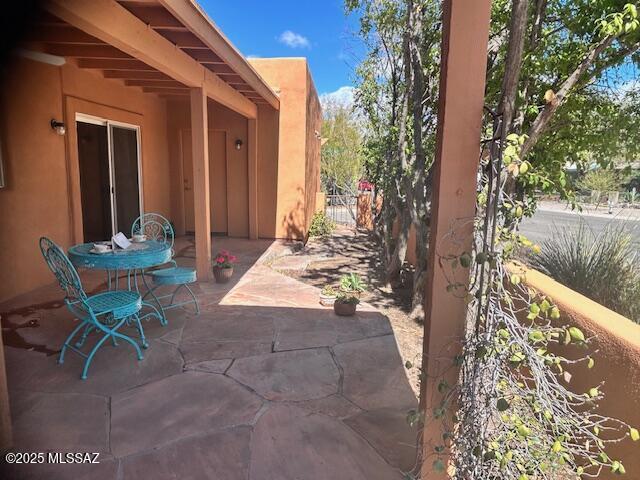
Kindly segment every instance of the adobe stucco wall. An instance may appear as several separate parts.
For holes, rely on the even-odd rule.
[[[208,118],[210,130],[224,131],[226,135],[226,144],[224,149],[216,148],[210,135],[210,152],[225,150],[226,156],[227,208],[228,235],[234,237],[248,238],[248,150],[247,146],[248,124],[246,118],[219,104],[210,100],[208,104]],[[171,217],[175,223],[177,232],[182,235],[185,231],[184,194],[181,136],[189,133],[185,138],[190,139],[190,104],[186,101],[167,101],[167,128],[171,161]],[[213,204],[216,198],[214,187],[216,181],[223,179],[213,177],[221,174],[215,167],[216,161],[221,159],[215,159],[210,169],[212,211],[220,207]],[[239,151],[235,147],[235,142],[238,138],[244,143]],[[262,206],[258,206],[259,215]]]
[[[306,152],[305,175],[305,236],[308,231],[313,215],[315,211],[316,193],[320,191],[320,169],[321,139],[320,134],[322,126],[322,111],[318,96],[309,70],[307,67],[306,123]]]
[[[584,392],[604,381],[603,391],[606,396],[597,409],[604,415],[621,419],[638,429],[640,425],[640,325],[612,311],[555,281],[542,273],[519,266],[510,267],[523,273],[524,282],[533,289],[551,298],[562,312],[559,324],[575,325],[584,331],[586,335],[595,337],[589,347],[595,362],[594,368],[588,370],[584,364],[569,369],[572,375],[568,388],[575,392]],[[612,458],[621,460],[626,469],[628,478],[640,478],[640,456],[638,443],[628,439],[618,444],[612,445],[608,450]],[[563,347],[561,353],[570,359],[585,356],[585,349],[579,350]],[[606,472],[598,478],[617,478],[619,476]]]
[[[103,79],[101,75],[77,68],[70,64],[58,67],[23,59],[16,59],[4,70],[10,73],[4,78],[1,88],[0,134],[7,186],[0,190],[0,221],[4,227],[0,229],[0,265],[4,266],[0,285],[0,302],[19,294],[51,282],[52,278],[40,256],[37,241],[40,236],[47,235],[65,248],[82,238],[77,238],[78,220],[72,216],[72,180],[69,150],[78,146],[67,145],[70,135],[57,136],[48,125],[51,119],[64,119],[68,130],[75,131],[74,116],[68,119],[68,112],[77,107],[81,113],[96,115],[114,113],[126,120],[137,121],[141,128],[141,146],[145,210],[170,214],[169,185],[169,160],[166,136],[166,110],[164,101],[118,82]]]
[[[315,138],[315,130],[320,131],[319,127],[321,120],[321,112],[315,89],[308,70],[306,58],[253,58],[248,61],[275,91],[279,93],[280,101],[278,147],[277,188],[275,237],[301,239],[306,236],[308,222],[315,208],[315,194],[319,187],[319,139]],[[264,236],[261,228],[259,236]]]

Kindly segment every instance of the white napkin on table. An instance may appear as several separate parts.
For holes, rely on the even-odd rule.
[[[112,237],[112,242],[114,246],[117,246],[123,249],[127,249],[132,244],[122,232],[118,232],[117,234]]]

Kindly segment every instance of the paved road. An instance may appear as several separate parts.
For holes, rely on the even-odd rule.
[[[595,235],[599,235],[609,225],[620,225],[632,235],[633,241],[636,247],[640,252],[640,220],[621,219],[614,217],[609,218],[602,216],[584,215],[545,210],[538,210],[534,216],[523,221],[520,230],[525,235],[532,241],[540,244],[545,240],[550,238],[559,231],[566,229],[572,229],[577,230],[581,220],[585,221],[588,226]]]

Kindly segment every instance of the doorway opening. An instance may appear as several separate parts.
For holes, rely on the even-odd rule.
[[[143,210],[140,165],[140,127],[77,113],[76,118],[81,194],[82,217],[84,242],[89,242],[110,239],[116,232],[122,232],[128,235],[132,224]]]
[[[227,166],[227,136],[225,131],[210,129],[208,133],[209,137],[209,172],[210,206],[211,234],[217,236],[227,236],[229,231],[228,190],[227,185],[228,181]],[[183,167],[184,212],[185,216],[185,230],[191,234],[195,231],[194,203],[193,190],[193,164],[191,148],[191,129],[182,129],[181,134],[181,143]]]

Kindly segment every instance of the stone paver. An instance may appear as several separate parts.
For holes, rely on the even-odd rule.
[[[305,401],[297,402],[294,404],[298,407],[312,412],[343,419],[356,415],[362,412],[362,410],[354,404],[339,394],[335,394],[327,397]]]
[[[3,461],[0,465],[0,478],[12,480],[61,480],[65,479],[76,480],[116,480],[119,466],[119,460],[106,458],[102,455],[98,457],[99,464],[87,463],[65,464],[46,463],[40,464],[15,464],[8,467]]]
[[[319,291],[256,262],[289,247],[276,243],[275,253],[264,252],[270,243],[215,238],[215,249],[228,249],[241,258],[230,284],[201,283],[193,286],[203,311],[199,316],[181,309],[169,311],[167,328],[152,320],[143,324],[150,344],[143,360],[138,362],[130,345],[106,346],[97,354],[86,381],[79,379],[83,359],[70,352],[63,365],[58,365],[55,349],[75,323],[59,304],[60,292],[49,287],[39,289],[32,306],[24,298],[0,310],[12,315],[11,335],[4,338],[15,442],[24,451],[102,451],[99,465],[37,465],[0,474],[0,478],[121,480],[143,478],[172,479],[211,478],[229,480],[401,479],[400,469],[410,464],[412,433],[403,421],[407,410],[417,403],[407,380],[388,319],[364,303],[354,318],[340,318],[318,303]],[[181,265],[193,265],[193,244],[179,238],[176,247]],[[83,271],[83,280],[90,291],[104,290],[103,276]],[[23,332],[23,342],[12,343]]]
[[[109,452],[108,434],[109,430],[109,419],[108,398],[102,396],[66,393],[50,394],[31,392],[11,392],[11,405],[15,407],[13,413],[14,447],[17,451],[41,451],[54,447],[55,451],[74,452]]]
[[[278,351],[327,346],[375,336],[387,335],[392,333],[388,320],[377,312],[359,311],[354,317],[337,317],[331,309],[321,309],[310,311],[306,309],[297,309],[291,312],[284,312],[275,319],[277,335],[273,350]]]
[[[111,449],[116,456],[124,456],[143,451],[192,435],[202,434],[220,428],[250,423],[262,406],[262,402],[257,396],[230,379],[223,376],[196,372],[188,372],[145,385],[125,393],[114,396],[111,403]]]
[[[393,335],[388,335],[338,345],[333,348],[336,358],[343,369],[344,374],[343,387],[343,395],[360,407],[366,410],[372,410],[390,407],[407,410],[415,407],[416,399],[404,373],[404,369]]]
[[[178,441],[166,447],[158,449],[146,454],[136,455],[124,459],[122,464],[123,480],[137,480],[146,478],[157,480],[198,479],[245,480],[248,476],[250,453],[249,445],[251,433],[250,427],[238,427],[231,429]]]
[[[48,356],[19,349],[7,348],[7,369],[11,384],[23,389],[47,392],[71,392],[109,395],[173,375],[183,370],[183,359],[176,347],[164,342],[150,340],[149,348],[143,351],[144,357],[143,361],[138,361],[133,347],[122,340],[117,347],[106,345],[97,352],[91,365],[86,380],[80,380],[84,359],[70,350],[66,355],[64,363],[60,365],[57,361],[57,355]]]
[[[293,406],[274,405],[263,415],[255,426],[252,440],[251,475],[250,480],[274,479],[283,480],[295,479],[314,480],[340,479],[349,480],[388,480],[401,479],[402,475],[383,460],[375,450],[362,438],[338,420],[309,412]]]
[[[410,471],[414,469],[416,458],[416,449],[418,430],[407,423],[406,412],[395,409],[383,409],[360,413],[345,420],[345,423],[365,438],[387,462],[403,471]]]
[[[216,360],[206,361],[195,363],[185,365],[185,370],[199,371],[201,372],[221,374],[225,372],[229,367],[233,361],[232,359],[223,359],[221,360]]]
[[[248,386],[265,398],[273,401],[294,400],[306,400],[325,397],[338,392],[339,372],[328,349],[308,349],[288,352],[275,353],[252,357],[243,358],[236,360],[227,373],[231,377]]]
[[[240,358],[268,353],[272,351],[272,341],[233,341],[229,342],[223,341],[224,342],[192,343],[182,343],[180,349],[187,364],[197,363],[212,360]]]

